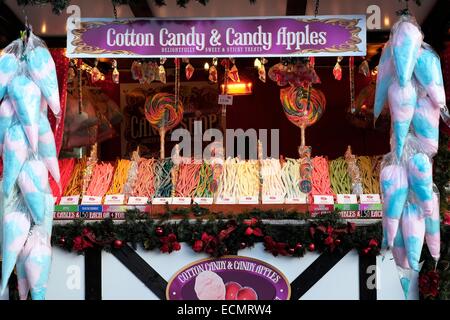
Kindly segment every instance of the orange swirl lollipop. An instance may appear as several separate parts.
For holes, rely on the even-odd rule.
[[[176,99],[174,94],[164,93],[158,93],[151,97],[147,98],[145,105],[145,116],[152,126],[160,130],[159,131],[161,140],[161,158],[164,158],[164,142],[165,132],[177,126],[181,121],[183,117],[183,106],[180,100],[176,104]]]
[[[304,131],[307,126],[310,126],[317,122],[325,111],[326,101],[324,94],[319,90],[313,88],[307,89],[300,87],[289,86],[291,87],[285,88],[280,90],[280,98],[286,117],[294,124],[302,129],[302,146],[304,146]]]

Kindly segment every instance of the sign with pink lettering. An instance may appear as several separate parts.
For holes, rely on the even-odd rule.
[[[204,57],[230,57],[335,56],[366,56],[366,17],[362,15],[344,15],[337,16],[242,17],[226,18],[161,19],[139,18],[125,19],[91,18],[82,18],[79,29],[69,28],[67,39],[67,56],[71,58],[96,57]]]
[[[166,298],[169,300],[289,300],[291,292],[290,285],[287,279],[279,270],[265,262],[252,258],[237,256],[225,256],[220,258],[210,258],[197,261],[188,265],[177,272],[169,281],[166,291]]]

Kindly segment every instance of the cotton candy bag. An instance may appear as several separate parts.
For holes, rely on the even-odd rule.
[[[27,51],[26,58],[27,68],[33,80],[39,88],[46,100],[50,108],[56,117],[59,118],[61,112],[60,101],[57,77],[55,64],[49,51],[44,42],[32,33],[31,32],[28,38],[26,49]]]
[[[405,87],[411,80],[414,69],[418,58],[419,50],[423,40],[423,35],[417,23],[413,17],[409,15],[403,15],[393,27],[391,32],[390,39],[392,50],[393,61],[400,86]]]
[[[0,56],[0,100],[3,98],[7,91],[7,87],[11,80],[17,72],[19,68],[19,58],[23,50],[23,42],[19,39],[14,41],[3,50]]]

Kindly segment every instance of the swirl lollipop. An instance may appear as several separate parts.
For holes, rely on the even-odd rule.
[[[183,106],[181,101],[176,102],[175,95],[167,93],[158,93],[151,97],[147,98],[145,105],[145,116],[152,126],[159,129],[160,139],[161,145],[160,149],[161,159],[164,159],[164,142],[165,132],[173,128],[179,124],[183,116]]]
[[[314,124],[319,120],[325,110],[326,102],[324,94],[319,90],[311,88],[307,89],[300,87],[292,87],[280,89],[280,99],[286,116],[292,123],[301,128],[302,132],[302,138],[301,145],[305,147],[305,139],[304,132],[306,127]]]

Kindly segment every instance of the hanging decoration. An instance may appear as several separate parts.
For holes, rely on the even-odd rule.
[[[269,69],[268,75],[271,80],[276,82],[280,86],[285,86],[289,84],[296,87],[302,87],[306,88],[311,85],[320,83],[320,79],[314,69],[314,64],[310,64],[309,59],[298,59],[296,58],[290,59],[284,58],[281,63],[276,64]],[[260,64],[264,65],[263,63]]]
[[[209,74],[208,79],[213,83],[217,83],[218,79],[218,74],[217,69],[214,64],[209,69]]]
[[[341,80],[342,78],[342,69],[340,63],[342,61],[343,57],[339,57],[338,56],[337,61],[333,69],[333,75],[336,80]]]
[[[145,82],[143,74],[143,70],[142,63],[141,61],[134,61],[132,64],[131,68],[131,72],[133,80],[138,80],[140,84],[143,84]]]
[[[380,181],[382,194],[384,198],[383,209],[384,245],[391,249],[400,273],[401,283],[407,299],[412,273],[421,271],[419,261],[425,237],[430,254],[437,263],[440,256],[439,195],[433,186],[432,169],[432,159],[437,151],[439,135],[439,111],[446,104],[439,58],[429,45],[423,42],[423,35],[414,17],[405,13],[391,29],[389,44],[384,47],[379,69],[381,73],[386,63],[393,65],[392,72],[395,76],[390,79],[388,89],[383,86],[377,87],[375,108],[381,111],[382,103],[378,102],[388,99],[392,125],[391,152],[385,155],[381,166]]]
[[[231,81],[236,82],[240,82],[240,79],[238,69],[234,63],[233,65],[229,71],[228,72],[228,76]]]
[[[355,101],[355,86],[354,61],[354,57],[350,56],[352,57],[349,57],[349,79],[350,85],[349,83],[350,89],[350,113],[353,114],[354,114],[356,110]]]
[[[118,70],[117,67],[117,60],[114,59],[112,62],[112,69],[113,67],[112,75],[112,79],[113,83],[118,84],[119,84],[120,75]]]
[[[54,61],[44,42],[28,29],[22,33],[22,38],[15,41],[5,48],[0,58],[0,100],[7,94],[2,103],[2,110],[8,108],[12,110],[9,125],[2,127],[3,161],[3,174],[0,211],[4,213],[2,219],[2,278],[1,293],[7,286],[9,277],[16,266],[20,297],[26,299],[30,290],[33,300],[45,300],[46,288],[51,262],[51,247],[50,242],[54,205],[53,197],[49,183],[49,172],[59,186],[60,177],[55,140],[47,116],[47,104],[55,115],[57,129],[62,118],[56,68]]]
[[[363,60],[360,65],[358,69],[358,72],[366,77],[370,77],[371,76],[370,72],[370,68],[367,60],[364,56]]]
[[[98,68],[97,69],[98,63],[98,59],[96,59],[95,64],[90,73],[89,73],[91,77],[91,81],[92,83],[96,83],[96,82],[101,80],[102,78],[102,74]]]
[[[190,65],[189,59],[183,59],[183,62],[186,62],[187,64],[185,68],[185,75],[187,80],[190,80],[192,77],[195,70],[191,63]]]

